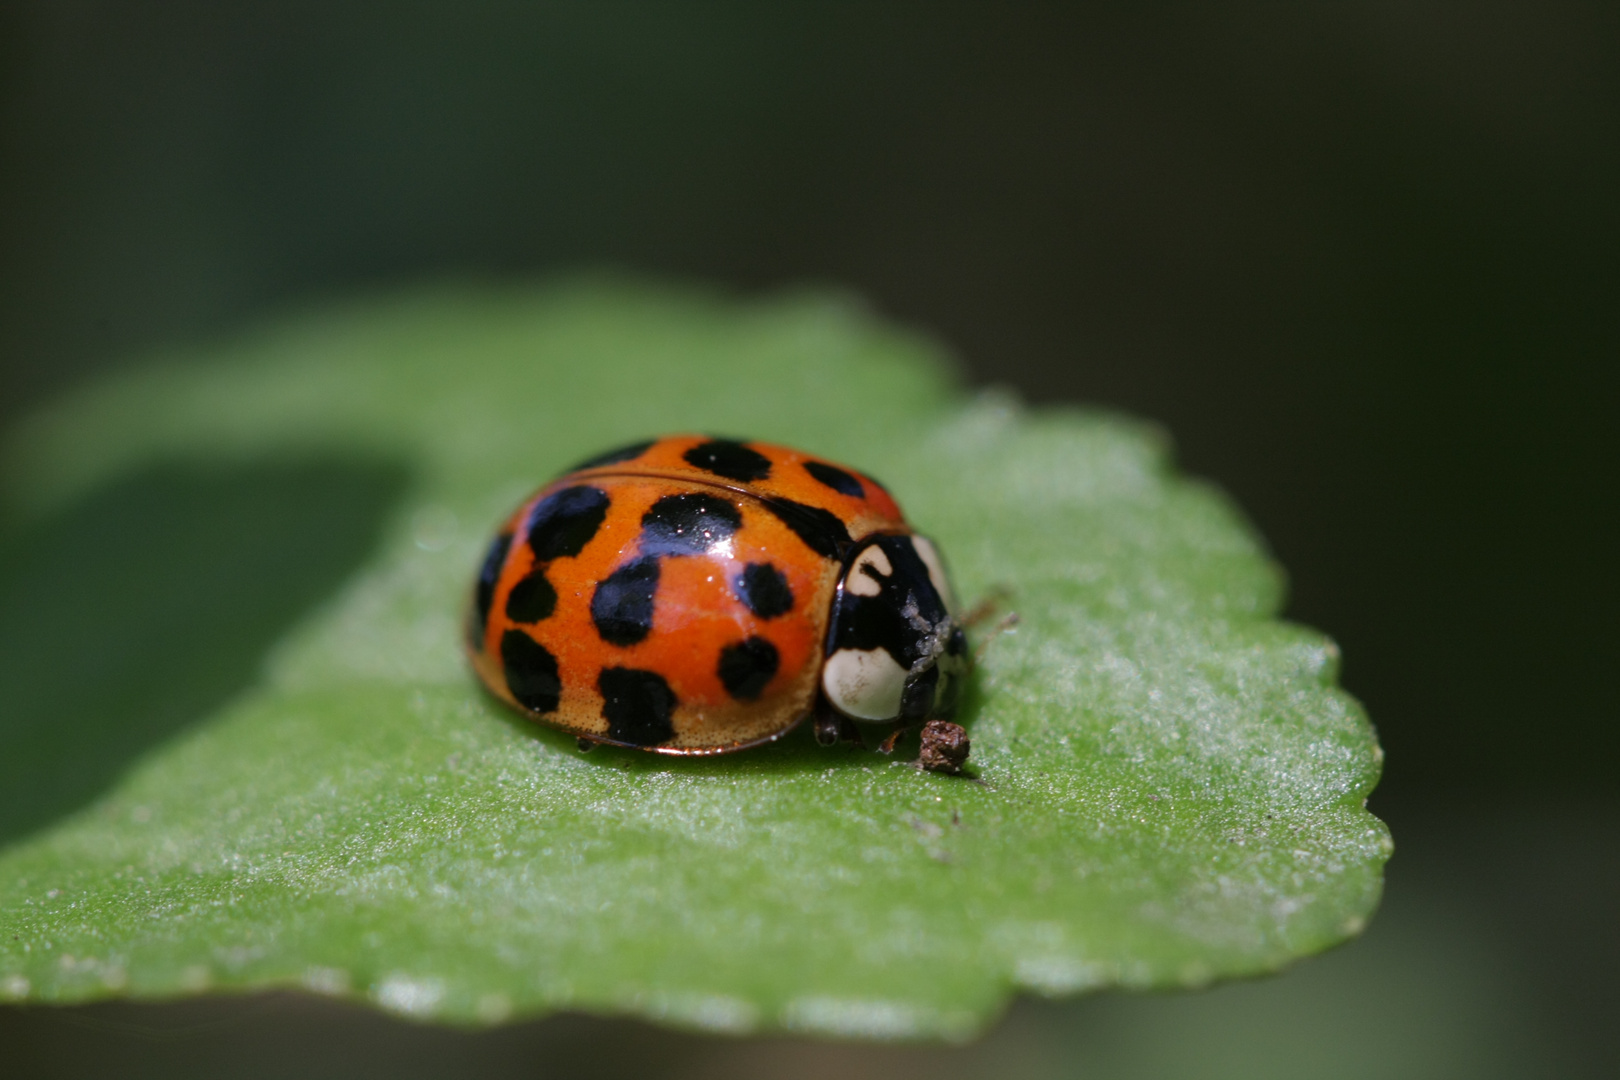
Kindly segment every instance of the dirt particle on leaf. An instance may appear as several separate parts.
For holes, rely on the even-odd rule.
[[[919,768],[929,771],[956,774],[969,757],[971,743],[966,731],[962,726],[948,721],[932,720],[924,725],[921,735],[921,749],[916,763]]]

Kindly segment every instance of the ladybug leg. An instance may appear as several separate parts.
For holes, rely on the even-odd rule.
[[[823,746],[832,746],[838,742],[844,725],[847,721],[831,707],[824,695],[818,695],[813,717],[814,734],[817,742]]]
[[[910,729],[910,725],[903,724],[898,726],[885,737],[878,747],[878,752],[885,754],[890,754],[894,752],[898,740]]]
[[[849,742],[864,749],[865,743],[859,730],[853,722],[833,708],[823,695],[818,697],[813,716],[814,731],[817,742],[823,746],[832,746],[841,741]]]

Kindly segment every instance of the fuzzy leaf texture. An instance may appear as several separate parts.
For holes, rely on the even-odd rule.
[[[883,323],[844,296],[804,293],[746,302],[695,289],[591,278],[535,287],[445,287],[324,309],[102,378],[16,426],[4,446],[6,535],[0,554],[0,1000],[59,1002],[287,987],[364,1000],[410,1017],[476,1025],[576,1008],[730,1033],[782,1029],[864,1038],[970,1038],[1017,992],[1056,995],[1104,987],[1177,987],[1272,971],[1357,933],[1376,905],[1391,840],[1365,806],[1381,757],[1365,714],[1336,684],[1336,647],[1319,633],[1277,620],[1283,577],[1235,508],[1213,487],[1176,476],[1155,428],[1098,411],[1023,408],[1007,393],[964,393],[936,344]],[[479,556],[496,523],[528,493],[572,462],[619,443],[684,429],[792,444],[876,474],[951,561],[958,591],[969,599],[1005,588],[1022,624],[989,642],[964,712],[980,782],[922,772],[871,752],[817,746],[805,727],[775,745],[713,759],[675,759],[604,747],[583,756],[572,739],[515,715],[479,689],[459,650],[460,623]]]

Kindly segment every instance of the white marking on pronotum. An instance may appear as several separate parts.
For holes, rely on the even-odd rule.
[[[892,575],[893,568],[885,552],[876,545],[872,545],[859,554],[853,563],[845,580],[845,589],[855,595],[866,596],[878,596],[881,592],[882,584],[867,571],[868,567],[879,576],[886,578]]]
[[[932,542],[923,536],[913,535],[911,539],[913,546],[926,568],[931,581],[948,611],[954,613],[956,609],[955,599],[950,587],[941,557]]]
[[[898,716],[907,673],[884,649],[868,650],[844,649],[835,651],[826,661],[823,672],[823,687],[833,705],[846,715],[860,720],[887,720]]]

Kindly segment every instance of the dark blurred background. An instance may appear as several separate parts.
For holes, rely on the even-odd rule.
[[[633,1025],[562,1019],[472,1039],[299,1000],[0,1011],[0,1040],[41,1076],[107,1069],[316,1075],[551,1074],[607,1045],[597,1072],[904,1074],[1378,1076],[1602,1075],[1620,1053],[1613,972],[1620,959],[1620,786],[1617,782],[1616,362],[1620,343],[1620,5],[1549,0],[1411,0],[1200,5],[477,3],[366,4],[11,0],[0,9],[0,421],[146,349],[210,336],[309,301],[449,276],[501,277],[605,266],[718,280],[745,292],[801,283],[844,284],[951,345],[974,383],[1011,384],[1032,401],[1105,403],[1164,423],[1185,466],[1234,494],[1291,572],[1290,616],[1331,632],[1345,648],[1344,683],[1367,703],[1390,757],[1375,804],[1397,836],[1385,910],[1362,940],[1276,980],[1191,995],[1021,1005],[984,1045],[962,1052],[902,1052],[671,1036]]]

